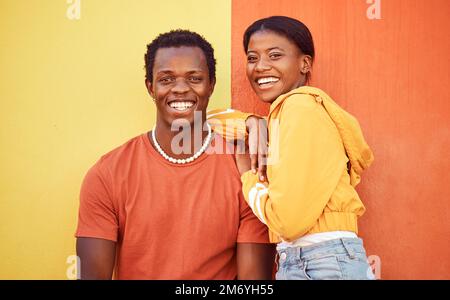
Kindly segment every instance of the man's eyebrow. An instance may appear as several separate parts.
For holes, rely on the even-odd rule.
[[[171,74],[174,72],[171,70],[161,70],[156,73],[157,74]]]
[[[175,72],[169,69],[165,70],[160,70],[155,74],[157,75],[174,74]],[[204,70],[200,69],[195,69],[191,70],[185,73],[187,74],[200,73],[204,73]]]
[[[197,73],[201,73],[205,72],[201,69],[196,69],[192,70],[186,73],[189,74]]]

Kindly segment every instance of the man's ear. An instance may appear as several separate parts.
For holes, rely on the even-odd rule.
[[[309,55],[301,55],[300,60],[300,70],[303,75],[305,75],[311,71],[312,65],[312,57]]]
[[[216,81],[215,79],[212,79],[210,85],[210,91],[209,95],[210,97],[213,93],[215,87]]]
[[[155,95],[153,87],[152,82],[147,79],[145,80],[145,84],[147,88],[148,92],[153,99],[155,99],[154,95]]]

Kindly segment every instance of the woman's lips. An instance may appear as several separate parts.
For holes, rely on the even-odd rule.
[[[268,76],[264,77],[260,77],[255,80],[256,85],[259,89],[264,90],[270,89],[271,88],[278,83],[280,79],[277,77],[271,76]]]

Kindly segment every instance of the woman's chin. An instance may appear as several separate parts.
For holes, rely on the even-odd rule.
[[[274,95],[269,93],[262,93],[264,94],[259,94],[257,95],[260,101],[264,102],[265,103],[271,103],[275,101],[277,99],[278,95]]]

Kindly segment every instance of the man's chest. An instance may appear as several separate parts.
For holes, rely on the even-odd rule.
[[[236,236],[239,227],[240,211],[240,185],[231,175],[210,167],[209,171],[196,169],[179,171],[165,170],[158,172],[138,172],[130,176],[134,179],[130,181],[124,181],[116,191],[115,195],[118,206],[118,212],[119,234],[121,238],[129,241],[152,240],[165,240],[170,239],[175,242],[189,238],[194,239],[199,237],[210,239],[215,239],[221,235]]]

